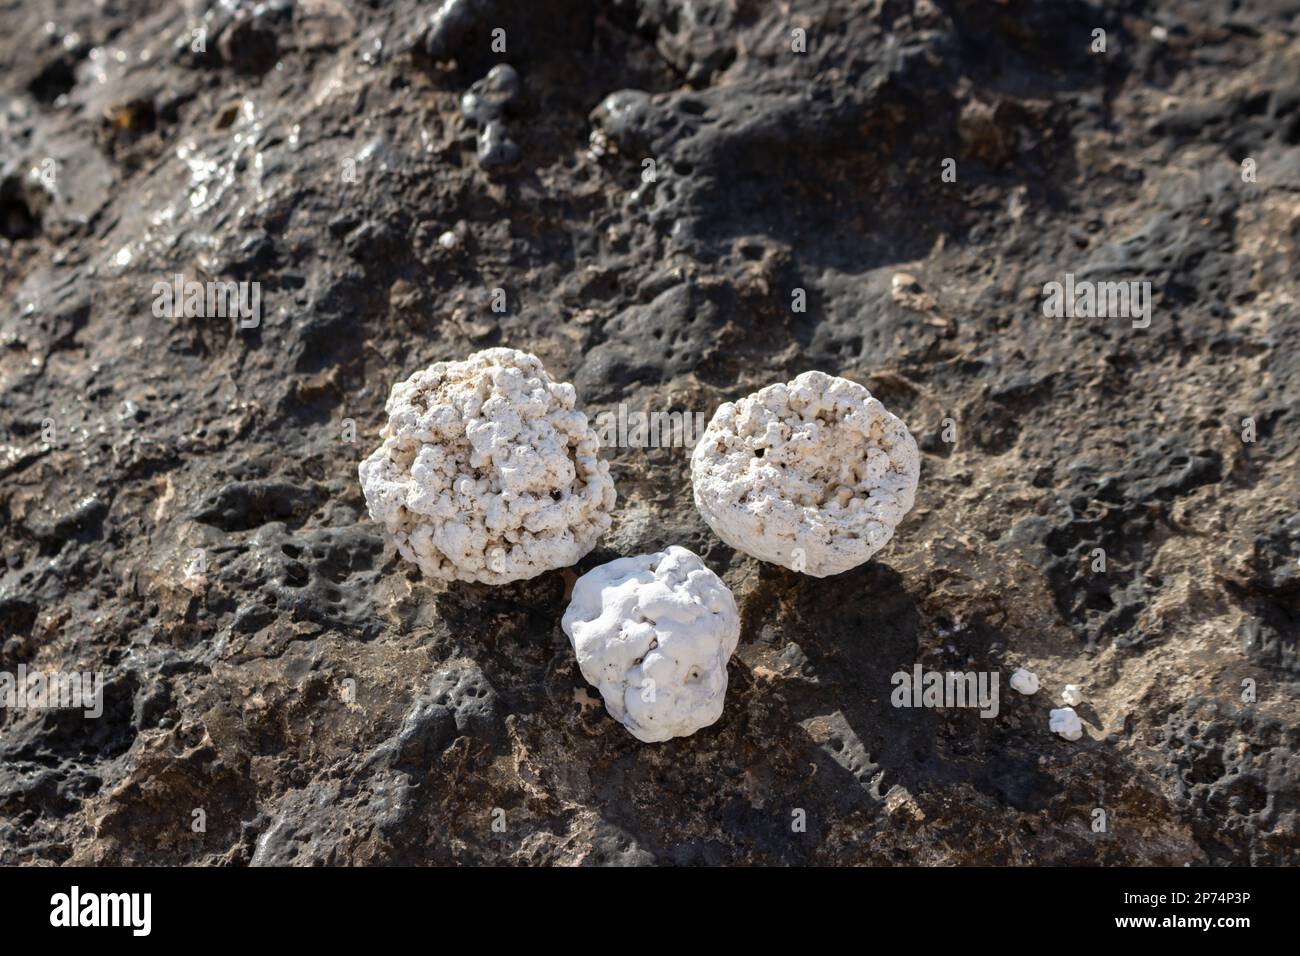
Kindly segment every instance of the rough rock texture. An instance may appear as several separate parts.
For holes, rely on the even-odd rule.
[[[1300,4],[1292,0],[604,0],[474,3],[430,45],[431,3],[22,1],[0,11],[0,669],[101,670],[104,716],[0,709],[0,863],[671,863],[1300,864],[1300,516],[1300,288]],[[701,555],[735,594],[742,625],[723,717],[706,732],[647,747],[611,719],[583,679],[559,625],[573,574],[558,571],[502,587],[427,582],[367,517],[356,466],[378,442],[389,386],[415,369],[505,343],[533,353],[576,388],[589,417],[611,407],[701,413],[812,368],[858,380],[913,429],[923,455],[918,500],[886,552],[836,579],[815,579],[747,558],[719,542],[693,508],[685,448],[606,449],[620,497],[610,532],[576,570],[679,543]],[[1004,695],[999,713],[890,707],[891,674],[918,664],[933,670],[1034,670],[1042,692]],[[262,322],[155,318],[152,287],[174,277],[261,282]],[[1152,320],[1045,317],[1043,285],[1065,278],[1151,281]],[[484,171],[461,97],[503,61],[521,82],[506,119],[517,162]],[[1050,734],[1047,712],[1067,682],[1087,689],[1077,743]]]
[[[388,417],[380,446],[359,465],[359,477],[370,516],[392,536],[400,553],[432,578],[504,584],[575,564],[610,526],[609,512],[616,498],[607,463],[599,459],[599,440],[577,408],[573,385],[553,382],[537,357],[508,347],[479,351],[462,361],[439,362],[394,385],[385,407]]]
[[[736,402],[720,406],[690,458],[694,500],[706,522],[724,542],[754,557],[820,578],[839,574],[864,563],[890,541],[897,525],[914,503],[920,465],[916,443],[904,424],[858,383],[817,371],[803,373],[788,383],[770,385]]]
[[[727,664],[739,640],[740,622],[734,599],[724,583],[694,553],[675,545],[660,553],[618,559],[590,570],[577,580],[560,626],[571,641],[583,677],[597,686],[609,712],[639,740],[652,743],[687,736],[716,722],[723,712],[727,683]]]

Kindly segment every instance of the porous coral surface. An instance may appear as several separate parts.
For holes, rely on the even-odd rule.
[[[583,413],[576,409],[573,385],[553,382],[536,356],[506,347],[477,352],[463,361],[437,363],[394,385],[386,406],[389,418],[381,445],[359,465],[359,476],[371,517],[391,535],[400,553],[432,578],[502,584],[572,565],[587,553],[610,524],[609,512],[616,498],[607,462],[600,460],[598,442]]]
[[[706,522],[728,544],[758,558],[817,577],[839,574],[863,563],[890,541],[897,525],[914,503],[920,465],[917,445],[905,426],[862,386],[842,378],[812,370],[786,384],[770,385],[735,403],[724,404],[713,417],[692,454],[691,471],[695,502]]]

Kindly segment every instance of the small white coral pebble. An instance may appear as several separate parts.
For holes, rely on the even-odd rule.
[[[432,578],[504,584],[577,563],[610,526],[615,494],[607,463],[599,459],[599,439],[576,404],[573,385],[552,381],[537,356],[507,348],[490,348],[458,361],[437,363],[394,385],[386,405],[389,418],[380,447],[359,465],[360,480],[370,514],[392,536],[400,553]]]
[[[571,640],[583,677],[599,688],[608,712],[640,740],[651,743],[691,734],[721,717],[727,685],[727,663],[739,640],[739,616],[733,596],[723,582],[692,551],[672,545],[666,551],[618,559],[593,569],[576,581],[570,604],[562,619],[562,628]]]
[[[1082,700],[1082,695],[1080,689],[1077,685],[1069,684],[1064,689],[1062,695],[1062,699],[1064,703],[1071,707],[1078,705]]]
[[[858,383],[812,370],[785,384],[775,384],[717,410],[691,457],[695,504],[708,524],[727,544],[757,558],[817,577],[839,574],[863,563],[890,541],[896,525],[913,506],[920,468],[918,447],[905,425]]]
[[[1024,668],[1020,668],[1014,672],[1010,680],[1010,686],[1015,690],[1024,695],[1034,695],[1039,689],[1039,682],[1036,674]]]
[[[1049,715],[1049,729],[1060,736],[1067,740],[1076,741],[1083,735],[1083,729],[1082,724],[1077,714],[1071,707],[1060,709],[1051,709]]]

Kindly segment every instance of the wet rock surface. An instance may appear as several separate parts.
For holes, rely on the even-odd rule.
[[[0,706],[0,863],[330,864],[421,863],[1295,864],[1299,862],[1300,416],[1300,4],[1286,2],[1091,0],[590,1],[67,3],[31,0],[0,12],[0,671],[101,674],[103,713]],[[812,368],[859,381],[911,427],[923,452],[917,503],[888,547],[861,568],[821,581],[744,557],[713,537],[693,507],[686,448],[607,448],[619,496],[613,528],[576,568],[501,587],[423,581],[367,518],[355,469],[381,428],[387,389],[415,369],[497,344],[535,352],[593,415],[606,409],[701,412]],[[742,630],[722,719],[691,737],[643,746],[610,719],[580,674],[559,624],[575,576],[605,561],[674,545],[696,551],[736,594]],[[893,674],[923,669],[1000,674],[1000,712],[892,706]],[[1045,316],[1044,286],[1074,280],[1151,282],[1149,326],[1129,316]],[[236,309],[158,310],[156,287],[258,282],[256,321]],[[1050,734],[1047,714],[1068,682],[1083,688],[1078,743]],[[1022,697],[1006,681],[1021,665],[1038,674],[1043,691]]]

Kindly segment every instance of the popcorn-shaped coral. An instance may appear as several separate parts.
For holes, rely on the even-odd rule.
[[[739,640],[739,617],[735,602],[727,586],[691,551],[673,545],[665,551],[614,560],[583,575],[574,586],[571,602],[563,617],[561,626],[572,642],[583,677],[599,688],[608,712],[640,740],[652,743],[690,734],[715,722],[721,716],[727,687],[727,663]]]
[[[896,525],[913,506],[919,474],[919,452],[908,429],[860,384],[812,370],[785,384],[774,384],[718,409],[693,453],[691,467],[696,506],[715,533],[729,545],[755,557],[818,577],[837,574],[864,563],[891,539]]]
[[[615,494],[607,463],[600,460],[598,439],[579,410],[573,385],[552,381],[537,356],[507,348],[492,348],[474,354],[463,361],[439,362],[394,385],[386,405],[389,418],[380,447],[359,465],[359,475],[371,517],[385,527],[403,556],[432,578],[502,584],[572,565],[589,552],[609,526]]]

